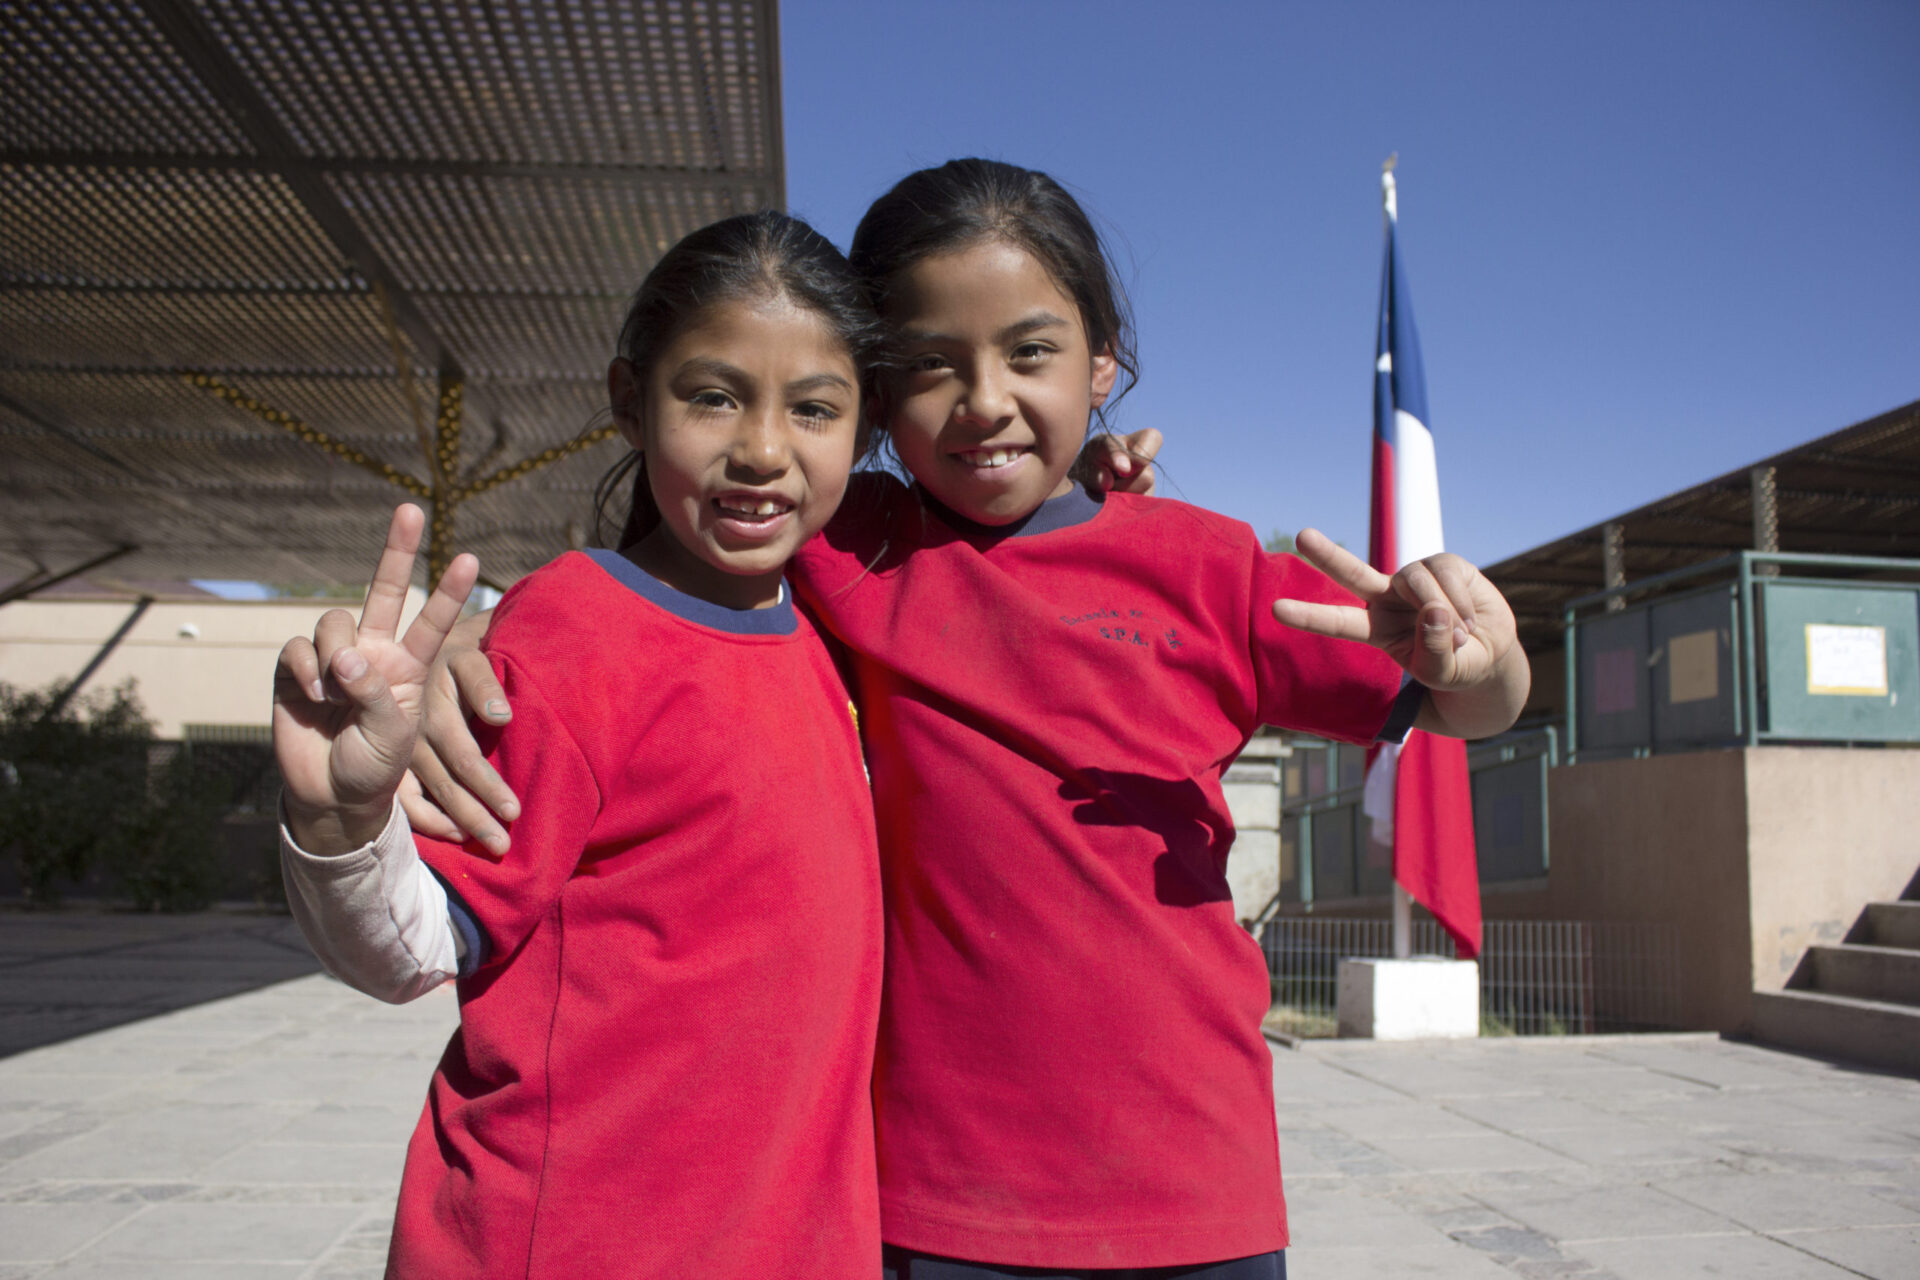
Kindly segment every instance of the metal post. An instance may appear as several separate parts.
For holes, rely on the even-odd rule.
[[[1411,938],[1411,896],[1396,880],[1393,889],[1392,943],[1394,959],[1407,959],[1412,955]]]
[[[127,617],[86,666],[58,696],[42,716],[42,721],[50,721],[58,717],[70,703],[82,687],[101,667],[135,626],[154,601],[154,597],[142,596]]]
[[[1604,589],[1611,590],[1624,586],[1626,581],[1624,557],[1624,526],[1618,522],[1610,522],[1603,526],[1603,563]],[[1615,595],[1606,601],[1605,608],[1608,613],[1622,611],[1625,607],[1625,597]]]
[[[1758,656],[1756,645],[1755,608],[1757,595],[1750,553],[1741,553],[1738,562],[1739,607],[1742,643],[1742,671],[1745,706],[1744,722],[1746,744],[1750,747],[1756,744],[1759,730],[1758,682],[1757,678]]]
[[[1578,753],[1577,720],[1578,697],[1577,678],[1577,629],[1574,609],[1568,606],[1563,613],[1564,696],[1566,703],[1566,754],[1569,765],[1575,761]]]
[[[1754,550],[1763,553],[1777,553],[1779,549],[1779,527],[1776,470],[1771,466],[1756,466],[1750,472],[1751,506]],[[1763,576],[1778,576],[1779,566],[1775,564],[1761,564],[1757,571]]]

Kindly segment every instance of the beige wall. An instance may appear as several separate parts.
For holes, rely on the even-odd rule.
[[[253,602],[197,600],[155,602],[82,691],[104,690],[132,676],[140,699],[160,738],[179,738],[182,724],[266,725],[269,721],[272,672],[281,646],[295,634],[309,634],[320,615],[341,602]],[[132,601],[84,602],[27,600],[0,606],[0,682],[34,690],[77,675],[133,610]],[[408,617],[421,606],[422,593],[410,593]]]
[[[1580,764],[1549,773],[1551,871],[1545,887],[1484,896],[1488,918],[1653,922],[1675,925],[1679,946],[1681,1017],[1686,1025],[1738,1032],[1749,1023],[1752,991],[1781,989],[1810,944],[1842,940],[1868,902],[1898,898],[1920,866],[1920,751],[1760,747]]]
[[[1550,874],[1544,893],[1487,896],[1484,908],[1500,917],[1659,923],[1677,926],[1681,983],[1679,1015],[1684,1026],[1730,1029],[1746,1021],[1748,1003],[1747,828],[1742,751],[1716,751],[1591,763],[1549,771]]]
[[[1841,942],[1867,902],[1898,899],[1920,869],[1920,751],[1772,747],[1747,752],[1752,938],[1752,986],[1765,992],[1782,988],[1809,945]]]

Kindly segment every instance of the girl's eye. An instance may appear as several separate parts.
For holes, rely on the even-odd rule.
[[[805,402],[795,407],[796,415],[814,425],[824,425],[833,421],[839,417],[839,410],[833,405],[823,402]]]
[[[948,363],[945,357],[936,353],[926,353],[909,359],[906,367],[909,372],[918,373],[937,371],[948,367]]]
[[[725,392],[715,389],[704,389],[695,392],[687,398],[689,403],[702,409],[722,410],[736,407],[733,398]]]
[[[1014,349],[1012,356],[1017,361],[1033,362],[1043,359],[1051,352],[1051,348],[1044,343],[1036,342],[1029,342],[1021,344]]]

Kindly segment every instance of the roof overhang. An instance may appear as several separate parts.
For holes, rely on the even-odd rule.
[[[606,440],[566,451],[605,408],[605,368],[628,296],[657,256],[687,231],[732,213],[784,204],[775,0],[644,0],[474,4],[390,0],[104,0],[91,4],[0,7],[8,66],[0,119],[0,450],[7,481],[0,578],[31,580],[127,547],[101,574],[355,583],[367,574],[394,501],[413,493],[453,518],[452,545],[479,553],[487,579],[507,582],[584,538],[593,484],[621,449]]]

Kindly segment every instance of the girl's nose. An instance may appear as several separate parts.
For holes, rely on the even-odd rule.
[[[957,407],[958,416],[964,419],[991,425],[1013,416],[1013,400],[1010,387],[1004,375],[999,370],[989,369],[978,374],[967,384],[963,398]]]
[[[743,416],[729,452],[729,461],[735,466],[759,475],[775,474],[785,469],[789,454],[786,437],[776,412],[760,411]]]

